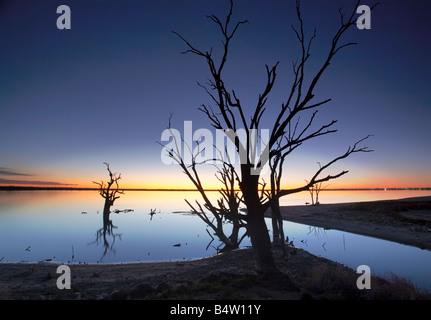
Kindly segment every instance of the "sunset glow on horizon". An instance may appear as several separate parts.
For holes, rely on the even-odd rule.
[[[162,190],[194,190],[195,188],[193,184],[181,170],[181,168],[177,167],[177,172],[172,174],[157,173],[136,175],[126,175],[122,174],[122,179],[119,181],[120,189],[139,189]],[[397,177],[384,177],[381,174],[381,179],[371,182],[358,176],[350,177],[348,172],[346,176],[321,185],[325,189],[378,189],[393,188],[397,189],[414,188],[430,189],[430,185],[425,177],[423,180],[401,176]],[[92,180],[82,179],[64,178],[69,183],[59,184],[54,182],[50,183],[49,178],[45,181],[41,183],[35,183],[31,181],[26,182],[25,180],[20,181],[2,182],[0,186],[9,186],[63,188],[98,188],[98,186],[92,182],[93,180],[99,182],[102,180],[106,182],[108,179],[108,175],[103,173],[99,176]],[[218,190],[223,186],[215,179],[213,174],[207,174],[202,174],[202,178],[205,183],[206,190]],[[299,179],[294,183],[282,183],[282,189],[292,189],[302,187],[305,183],[301,183]],[[54,180],[57,176],[52,177]],[[264,181],[269,181],[265,178]],[[265,187],[268,189],[269,185]]]

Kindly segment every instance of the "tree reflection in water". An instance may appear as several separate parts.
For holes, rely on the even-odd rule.
[[[117,229],[110,218],[111,209],[116,199],[120,198],[119,194],[124,194],[124,190],[120,190],[118,181],[121,179],[121,174],[116,173],[112,173],[112,172],[108,163],[104,163],[107,167],[110,179],[107,183],[103,182],[105,181],[97,182],[92,181],[100,187],[99,192],[101,196],[105,199],[103,213],[103,227],[96,231],[96,239],[93,243],[97,243],[97,245],[103,242],[104,250],[101,260],[105,257],[108,251],[113,251],[115,255],[114,245],[117,237],[121,239],[122,234],[114,233],[114,229]],[[120,212],[120,210],[116,210],[115,212]],[[108,241],[109,238],[113,238],[112,239]]]

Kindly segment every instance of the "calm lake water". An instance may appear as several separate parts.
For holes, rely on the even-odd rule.
[[[13,262],[34,262],[46,260],[63,263],[119,263],[143,261],[170,261],[185,260],[210,256],[216,253],[216,247],[221,243],[215,240],[209,245],[211,238],[206,229],[206,224],[197,217],[186,213],[189,209],[184,200],[200,200],[198,192],[148,191],[128,191],[118,199],[112,208],[110,218],[114,227],[111,234],[104,236],[100,232],[103,228],[103,212],[104,200],[97,191],[0,191],[0,263]],[[391,242],[334,230],[325,230],[295,223],[285,222],[285,232],[294,245],[310,252],[344,264],[354,269],[363,264],[370,266],[372,273],[383,275],[391,272],[410,279],[419,286],[431,289],[431,251],[420,249]],[[431,191],[321,191],[320,203],[331,203],[391,199],[431,195]],[[289,197],[283,198],[281,205],[299,205],[311,200],[308,193],[302,193]],[[114,210],[126,210],[117,214]],[[248,238],[242,244],[248,246]],[[150,215],[151,209],[157,213]],[[216,197],[217,193],[213,191],[212,196]]]

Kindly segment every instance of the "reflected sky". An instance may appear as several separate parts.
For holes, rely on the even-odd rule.
[[[71,261],[74,255],[74,262],[118,262],[191,259],[214,254],[215,250],[206,251],[206,244],[197,251],[196,238],[200,237],[207,242],[211,240],[206,232],[204,223],[187,215],[173,212],[179,209],[183,211],[188,210],[183,199],[188,193],[165,192],[161,194],[156,192],[130,192],[120,198],[112,209],[110,218],[114,224],[115,244],[108,254],[103,256],[104,247],[102,241],[97,242],[96,232],[103,227],[103,211],[104,199],[95,191],[64,191],[54,192],[44,191],[28,192],[0,192],[0,204],[4,198],[7,205],[1,205],[0,218],[1,255],[5,261],[39,261],[47,259],[63,262]],[[114,213],[118,210],[132,209],[134,211]],[[112,235],[107,237],[108,242],[112,244],[114,238]],[[156,213],[151,220],[150,211],[155,209]],[[180,242],[182,247],[171,247]],[[26,250],[30,246],[30,250]]]
[[[297,247],[302,248],[313,254],[327,258],[341,263],[356,270],[359,265],[368,265],[373,275],[388,276],[390,272],[411,280],[416,284],[431,289],[431,252],[426,250],[393,242],[378,239],[335,230],[326,230],[322,228],[312,227],[295,223],[285,222],[285,232]]]
[[[211,239],[206,230],[206,225],[198,218],[186,213],[188,209],[184,199],[199,199],[198,192],[168,192],[130,191],[120,197],[111,209],[110,219],[115,227],[113,231],[115,238],[111,235],[106,236],[110,249],[106,252],[102,241],[97,241],[97,231],[103,228],[103,210],[104,200],[97,191],[0,191],[0,258],[3,263],[20,261],[31,262],[47,260],[63,263],[118,263],[142,261],[179,261],[210,256],[216,253],[216,248],[221,242],[215,241],[208,247]],[[390,242],[333,230],[325,230],[294,223],[285,223],[285,233],[295,245],[310,252],[342,263],[354,269],[361,264],[369,265],[373,273],[384,274],[391,271],[419,282],[431,288],[431,253],[427,251]],[[374,197],[389,199],[427,195],[422,192],[409,191],[394,193],[374,193],[370,191],[338,192],[327,192],[322,195],[322,202],[343,202],[356,201],[362,197],[369,199]],[[291,204],[301,204],[308,194],[302,193],[290,199]],[[218,193],[213,192],[209,195],[214,199]],[[127,212],[115,212],[128,209],[134,210]],[[243,241],[244,246],[250,245],[248,241]],[[156,212],[151,219],[151,209]],[[272,223],[268,223],[269,230]]]

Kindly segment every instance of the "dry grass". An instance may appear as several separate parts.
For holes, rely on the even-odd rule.
[[[345,268],[323,264],[312,267],[309,271],[302,286],[307,296],[317,299],[359,299],[358,295],[360,292],[356,286],[357,276],[352,271]]]
[[[392,273],[382,279],[374,279],[375,287],[373,299],[385,300],[431,300],[431,292],[420,288],[415,285],[411,280],[398,276]]]
[[[392,273],[385,277],[371,277],[371,289],[367,289],[359,290],[356,286],[357,274],[350,272],[345,268],[339,268],[327,265],[321,265],[311,268],[308,276],[306,280],[303,284],[303,289],[305,289],[305,293],[308,298],[312,297],[316,299],[344,299],[386,300],[431,300],[431,292],[416,286],[413,282],[408,279],[400,277]]]

